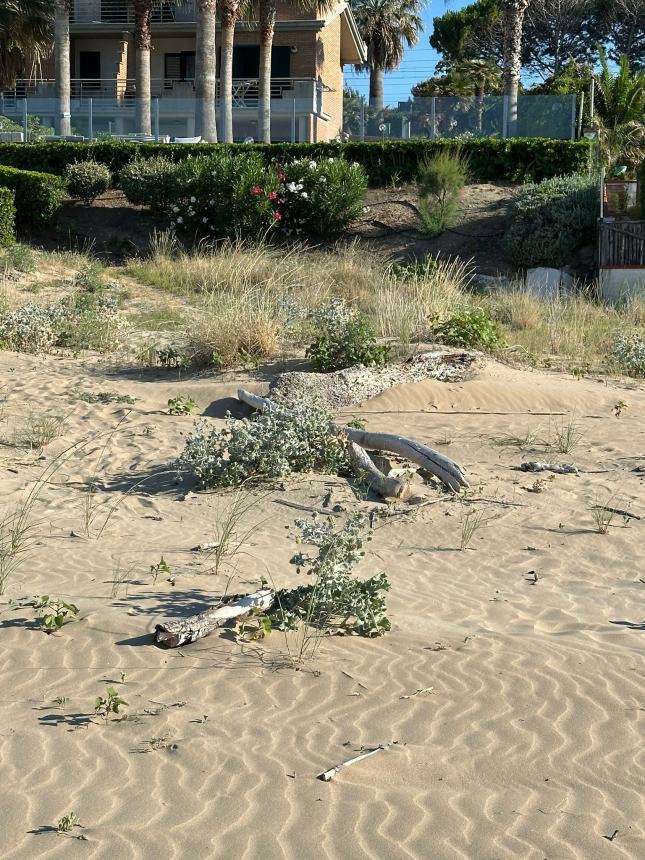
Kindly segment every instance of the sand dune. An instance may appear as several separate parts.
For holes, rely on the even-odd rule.
[[[149,634],[160,617],[199,608],[226,585],[228,575],[215,576],[191,547],[211,538],[221,496],[187,493],[170,468],[193,421],[165,414],[166,400],[180,393],[190,394],[208,414],[223,414],[215,403],[234,395],[238,381],[125,375],[90,362],[0,354],[3,393],[0,510],[10,510],[22,492],[69,445],[91,436],[95,442],[59,466],[34,508],[37,542],[0,600],[0,825],[3,858],[290,858],[463,860],[596,860],[645,857],[643,730],[643,596],[645,525],[643,474],[632,470],[645,464],[645,392],[642,385],[627,386],[488,365],[471,380],[458,383],[421,382],[391,390],[349,413],[364,416],[369,428],[394,430],[427,441],[468,467],[476,507],[494,516],[475,535],[470,549],[459,550],[464,510],[459,500],[440,501],[407,518],[380,519],[360,573],[386,571],[393,585],[388,602],[393,631],[379,640],[325,639],[314,664],[296,672],[287,662],[284,639],[276,633],[262,643],[237,644],[227,632],[172,652],[152,647]],[[364,506],[342,479],[303,475],[265,493],[250,517],[256,524],[230,589],[245,590],[267,575],[279,585],[297,580],[288,560],[295,548],[288,527],[301,512],[283,502],[318,508],[329,489],[347,506]],[[561,422],[573,420],[581,439],[572,453],[549,455],[577,463],[580,475],[525,474],[514,469],[524,459],[546,457],[497,444],[503,436],[534,434],[546,439]],[[78,602],[83,620],[52,636],[42,634],[22,598],[48,593]],[[64,416],[66,435],[45,447],[44,459],[12,443],[29,411]],[[112,684],[128,702],[128,719],[104,724],[93,716],[93,700]],[[609,500],[644,519],[614,519],[606,536],[595,532],[590,505]],[[392,746],[322,784],[315,775],[352,756],[354,749],[379,744]],[[114,390],[137,398],[134,406],[90,405],[75,399],[80,391]],[[56,821],[74,809],[83,825],[68,835],[55,834]],[[175,584],[149,573],[162,554],[172,568]],[[259,392],[267,385],[246,375],[239,381]],[[611,410],[620,399],[628,403],[618,420]],[[86,487],[95,477],[97,490],[89,502]]]

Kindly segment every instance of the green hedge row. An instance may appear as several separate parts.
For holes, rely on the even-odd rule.
[[[645,218],[645,160],[641,165],[638,174],[639,189],[640,199],[640,211],[641,217]]]
[[[416,179],[419,164],[440,149],[460,149],[468,158],[472,178],[482,181],[502,180],[531,181],[585,171],[590,166],[591,142],[587,140],[569,141],[535,138],[502,140],[493,138],[480,138],[465,141],[437,140],[403,140],[399,141],[302,144],[271,144],[233,145],[235,149],[260,151],[267,162],[305,157],[315,159],[341,156],[351,162],[357,162],[365,168],[371,185],[383,186],[392,181],[412,181]],[[99,141],[94,143],[51,142],[20,144],[0,144],[0,163],[25,170],[38,170],[62,176],[70,163],[91,159],[106,164],[116,174],[135,157],[149,157],[161,154],[174,160],[182,160],[190,156],[208,154],[214,147],[222,149],[230,144],[141,144],[119,141]]]
[[[0,166],[0,187],[9,188],[13,190],[15,197],[16,219],[19,226],[28,228],[33,227],[42,227],[51,224],[55,219],[63,199],[65,191],[65,183],[60,177],[47,173],[37,172],[5,166]]]
[[[0,187],[0,247],[9,246],[14,242],[15,238],[14,217],[15,217],[14,200],[14,194],[11,189]]]

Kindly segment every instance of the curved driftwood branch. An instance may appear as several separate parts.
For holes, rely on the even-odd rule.
[[[267,610],[273,603],[275,595],[271,589],[262,589],[251,594],[239,596],[226,603],[222,601],[215,606],[197,615],[181,619],[167,619],[157,624],[153,636],[153,643],[167,648],[178,647],[195,641],[206,636],[214,630],[233,620],[240,621],[254,614]]]
[[[331,422],[330,429],[334,434],[346,436],[349,440],[362,448],[388,451],[404,457],[438,478],[454,491],[459,492],[460,488],[469,486],[462,468],[455,462],[423,444],[399,435],[365,431]],[[243,389],[238,389],[238,399],[260,412],[275,405],[267,398],[254,394]],[[382,480],[389,480],[381,472]]]
[[[410,493],[410,484],[397,478],[388,477],[382,472],[378,468],[364,449],[353,441],[348,440],[347,451],[354,472],[362,483],[366,484],[383,498],[392,498],[405,499]]]

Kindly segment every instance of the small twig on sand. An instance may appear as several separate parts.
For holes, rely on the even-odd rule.
[[[380,751],[388,749],[390,745],[389,744],[385,744],[364,752],[345,762],[339,764],[324,772],[320,773],[317,777],[319,779],[326,782],[330,781],[337,772],[341,769],[352,765]]]
[[[467,497],[464,501],[471,502],[485,502],[490,503],[497,504],[508,507],[527,507],[530,505],[523,503],[512,502],[486,497]]]

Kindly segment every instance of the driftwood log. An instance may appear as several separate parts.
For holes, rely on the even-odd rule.
[[[168,648],[178,647],[195,641],[206,636],[214,630],[227,624],[232,621],[241,621],[255,614],[269,609],[274,602],[274,592],[270,589],[262,589],[251,594],[233,597],[228,603],[224,598],[215,606],[197,615],[180,619],[167,619],[157,624],[153,636],[154,644]]]
[[[354,469],[359,476],[367,474],[369,482],[380,495],[402,498],[409,492],[407,483],[397,479],[387,477],[373,464],[365,448],[398,454],[438,478],[457,493],[463,487],[469,487],[463,468],[449,458],[418,442],[399,435],[365,431],[332,422],[329,427],[332,433],[345,436],[353,445],[349,449],[350,461]],[[238,388],[238,399],[260,412],[276,406],[271,400]]]

